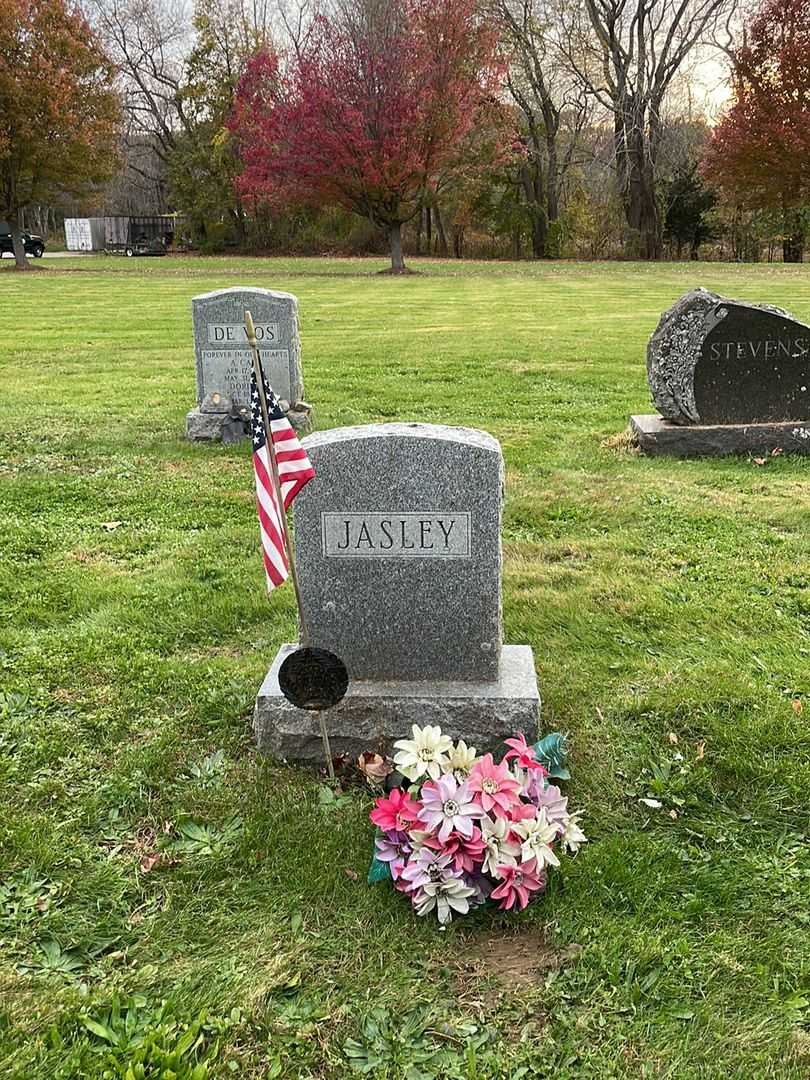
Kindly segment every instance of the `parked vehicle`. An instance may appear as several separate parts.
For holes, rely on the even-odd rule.
[[[26,232],[22,232],[25,253],[38,258],[42,257],[45,250],[45,244],[43,240],[40,236]],[[11,232],[0,233],[0,256],[5,253],[13,253],[13,246]]]

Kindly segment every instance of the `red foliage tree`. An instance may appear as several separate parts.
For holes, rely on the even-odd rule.
[[[495,33],[478,18],[476,0],[389,0],[381,4],[360,3],[350,9],[344,6],[342,19],[318,17],[307,45],[299,55],[290,58],[283,73],[278,55],[264,50],[253,59],[239,85],[231,126],[236,133],[244,168],[238,183],[243,195],[274,201],[341,205],[388,231],[393,271],[404,271],[400,227],[418,211],[425,195],[437,178],[468,165],[480,145],[474,136],[477,118],[488,110],[500,76]]]
[[[777,210],[783,214],[783,251],[785,261],[802,261],[804,231],[799,211],[810,202],[810,3],[806,0],[767,0],[747,27],[746,43],[732,54],[734,102],[712,136],[704,166],[706,177],[746,206]]]

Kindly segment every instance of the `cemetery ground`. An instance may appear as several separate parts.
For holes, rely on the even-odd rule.
[[[797,1078],[810,1071],[810,558],[810,458],[699,460],[643,459],[622,438],[629,413],[649,411],[643,349],[663,310],[695,283],[738,298],[774,302],[810,320],[809,269],[706,265],[417,263],[421,276],[376,277],[383,260],[74,260],[28,274],[0,271],[0,551],[0,1076],[23,1080],[117,1077],[348,1077],[352,1061],[378,1077]],[[543,704],[541,730],[571,733],[571,805],[584,809],[589,844],[552,877],[548,895],[515,918],[484,910],[441,933],[389,887],[365,885],[371,840],[368,792],[356,786],[336,795],[312,773],[258,759],[248,727],[256,691],[279,644],[295,635],[292,588],[264,595],[248,446],[191,445],[183,438],[184,416],[195,400],[190,296],[234,283],[286,289],[299,295],[305,386],[320,428],[399,419],[484,427],[502,442],[508,470],[503,539],[505,640],[534,647]],[[133,1045],[143,1035],[153,1069],[138,1073]]]

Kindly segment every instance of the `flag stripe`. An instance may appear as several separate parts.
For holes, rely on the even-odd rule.
[[[283,509],[279,507],[271,472],[272,467],[268,457],[269,449],[263,422],[255,376],[251,380],[251,428],[257,509],[261,545],[268,592],[282,584],[289,575],[288,559],[285,542],[283,514],[289,507],[295,496],[315,474],[307,455],[288,419],[284,414],[273,391],[265,378],[264,385],[272,438],[271,444],[277,466]]]

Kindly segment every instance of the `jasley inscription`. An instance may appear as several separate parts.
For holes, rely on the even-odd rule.
[[[470,512],[421,512],[383,512],[347,513],[325,512],[321,515],[323,552],[326,557],[354,558],[385,557],[470,558]]]

